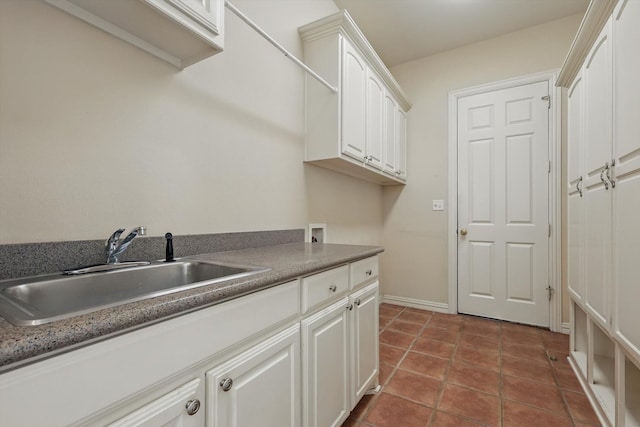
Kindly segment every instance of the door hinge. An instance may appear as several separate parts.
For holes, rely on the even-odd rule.
[[[548,105],[548,109],[550,109],[551,105],[551,99],[550,95],[547,95],[540,98],[544,101],[547,101]]]
[[[548,237],[551,237],[551,224],[548,224]]]
[[[548,163],[548,172],[550,175],[551,171],[551,160],[549,160]]]

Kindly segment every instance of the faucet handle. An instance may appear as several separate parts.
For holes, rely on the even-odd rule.
[[[116,244],[120,237],[120,236],[125,230],[124,228],[120,228],[115,231],[112,234],[107,240],[106,243],[107,249],[111,247],[115,247]]]

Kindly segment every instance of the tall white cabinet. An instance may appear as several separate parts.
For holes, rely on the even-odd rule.
[[[406,163],[406,129],[407,113],[411,106],[401,88],[346,11],[342,11],[299,28],[304,45],[304,61],[337,88],[337,93],[333,93],[314,79],[307,78],[305,88],[306,106],[305,161],[363,179],[385,185],[405,184],[407,178]]]
[[[640,280],[637,268],[640,245],[640,233],[634,222],[640,211],[640,58],[638,48],[640,37],[640,2],[633,0],[592,1],[561,74],[558,83],[568,88],[568,157],[567,161],[568,227],[568,288],[571,298],[571,344],[570,361],[603,425],[640,426],[640,316],[637,305],[640,300]]]

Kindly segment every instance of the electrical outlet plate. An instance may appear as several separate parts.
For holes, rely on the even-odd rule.
[[[443,211],[444,209],[444,201],[442,200],[433,200],[432,203],[432,210],[435,211]]]

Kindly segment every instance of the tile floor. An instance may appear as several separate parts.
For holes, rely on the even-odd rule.
[[[382,389],[378,395],[364,397],[342,427],[475,427],[479,426],[514,427],[599,426],[599,422],[566,359],[569,349],[569,336],[537,328],[465,315],[452,315],[382,304],[380,308],[380,382]]]

